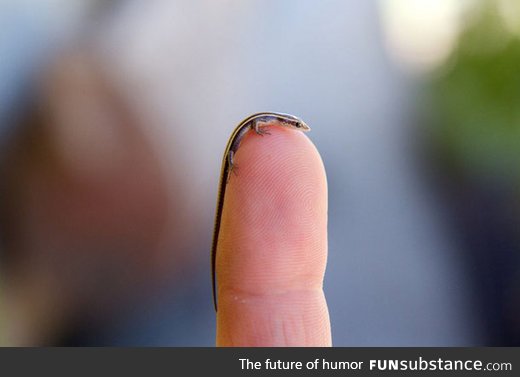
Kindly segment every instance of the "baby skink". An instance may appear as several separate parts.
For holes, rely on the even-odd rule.
[[[272,112],[263,112],[251,115],[240,122],[231,135],[227,144],[224,154],[222,164],[218,194],[213,236],[211,252],[211,266],[213,297],[215,311],[217,311],[217,298],[216,273],[215,269],[216,265],[216,257],[221,220],[222,213],[224,204],[226,187],[235,166],[234,161],[234,157],[246,133],[252,130],[259,135],[270,135],[266,127],[275,126],[280,126],[305,132],[310,131],[310,127],[300,119],[292,115]]]

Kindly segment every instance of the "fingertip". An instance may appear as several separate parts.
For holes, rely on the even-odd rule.
[[[259,338],[264,345],[285,345],[295,340],[298,345],[327,345],[325,339],[330,339],[330,328],[322,287],[327,255],[327,185],[323,163],[317,150],[306,134],[273,126],[268,136],[259,136],[250,132],[244,139],[234,159],[240,169],[236,177],[231,177],[227,187],[217,253],[217,265],[219,306],[218,317],[218,344],[226,344],[231,338],[234,345],[245,345],[258,344]],[[280,329],[292,329],[300,335],[289,339],[279,334]],[[251,331],[253,322],[259,331]],[[327,326],[318,325],[326,322]]]

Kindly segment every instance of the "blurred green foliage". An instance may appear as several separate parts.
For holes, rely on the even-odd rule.
[[[448,61],[436,74],[432,81],[433,106],[430,110],[433,114],[434,124],[433,133],[443,155],[448,158],[448,162],[469,173],[511,179],[520,182],[520,37],[514,21],[520,21],[520,0],[509,0],[512,6],[507,9],[510,14],[504,14],[504,8],[499,8],[499,1],[484,1],[476,4],[461,34],[457,45]]]

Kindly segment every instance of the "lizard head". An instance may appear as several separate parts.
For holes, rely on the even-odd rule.
[[[292,116],[285,118],[282,121],[283,125],[289,128],[299,130],[303,132],[307,132],[311,130],[311,129],[304,121],[299,118]]]

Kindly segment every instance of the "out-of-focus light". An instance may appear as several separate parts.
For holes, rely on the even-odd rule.
[[[455,44],[461,25],[461,13],[471,0],[381,0],[381,15],[385,41],[386,45],[391,56],[410,70],[424,72],[436,67],[446,59]]]
[[[508,30],[520,37],[520,0],[499,0],[498,4],[501,17],[503,18],[505,26],[509,29]]]

